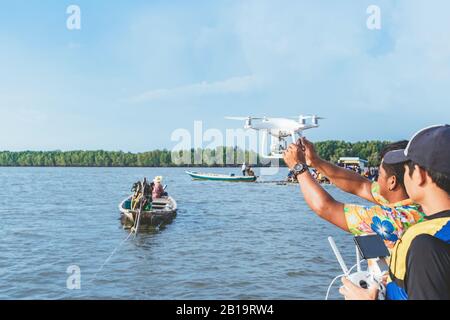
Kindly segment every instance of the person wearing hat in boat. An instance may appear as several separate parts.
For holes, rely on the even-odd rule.
[[[154,200],[160,198],[164,195],[165,192],[163,187],[161,183],[162,183],[162,176],[156,176],[153,181],[154,184],[152,192],[152,199]]]
[[[414,201],[421,204],[426,215],[425,221],[410,227],[403,235],[401,241],[397,242],[391,256],[389,267],[389,278],[386,288],[387,299],[394,300],[450,300],[450,125],[439,125],[425,128],[416,133],[404,150],[389,151],[384,158],[385,163],[405,166],[404,179],[407,192]],[[375,300],[378,293],[377,287],[373,286],[366,289],[358,287],[346,278],[342,278],[343,285],[340,289],[340,293],[347,299]]]
[[[361,235],[377,233],[384,241],[390,251],[395,245],[397,241],[409,227],[424,220],[424,214],[420,205],[409,198],[403,182],[404,170],[403,166],[391,165],[382,162],[380,166],[380,174],[377,182],[373,182],[354,171],[345,169],[337,166],[320,158],[316,152],[312,143],[303,138],[296,143],[290,145],[284,154],[284,159],[289,168],[294,171],[295,180],[299,182],[301,191],[309,207],[320,217],[334,224],[340,228],[355,235]],[[340,202],[335,199],[310,175],[309,166],[314,167],[332,183],[343,191],[354,194],[375,204],[371,206],[365,206]],[[407,140],[388,145],[381,153],[381,160],[388,151],[406,148]]]

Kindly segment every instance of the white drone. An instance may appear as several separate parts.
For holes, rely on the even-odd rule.
[[[245,121],[244,129],[262,130],[266,132],[267,134],[263,136],[264,141],[262,145],[263,150],[267,149],[266,143],[267,135],[272,135],[272,140],[271,151],[269,155],[263,154],[265,158],[279,159],[283,157],[283,152],[287,147],[287,143],[286,138],[291,136],[293,143],[296,143],[297,139],[302,136],[302,131],[313,128],[319,127],[318,120],[325,119],[314,115],[301,115],[297,117],[281,118],[257,117],[226,117],[226,119],[233,120],[238,120]],[[306,123],[307,119],[311,119],[311,123]],[[254,123],[253,120],[257,120]]]

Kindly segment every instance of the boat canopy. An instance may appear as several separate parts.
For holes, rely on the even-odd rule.
[[[358,157],[341,157],[338,161],[338,163],[348,165],[357,165],[361,168],[364,168],[368,166],[368,160],[362,159]]]

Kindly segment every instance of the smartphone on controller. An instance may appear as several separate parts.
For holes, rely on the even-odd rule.
[[[355,236],[354,239],[356,245],[359,251],[362,258],[367,260],[369,259],[382,258],[387,257],[390,255],[388,250],[383,240],[379,235],[375,234],[368,235],[360,236]]]

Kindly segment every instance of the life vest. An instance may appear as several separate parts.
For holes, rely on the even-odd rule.
[[[446,243],[450,244],[450,216],[437,218],[426,220],[411,227],[404,234],[401,239],[398,240],[391,253],[389,272],[391,281],[386,286],[387,299],[392,300],[408,300],[408,295],[404,283],[406,274],[407,256],[411,244],[416,237],[423,234],[428,234]]]

